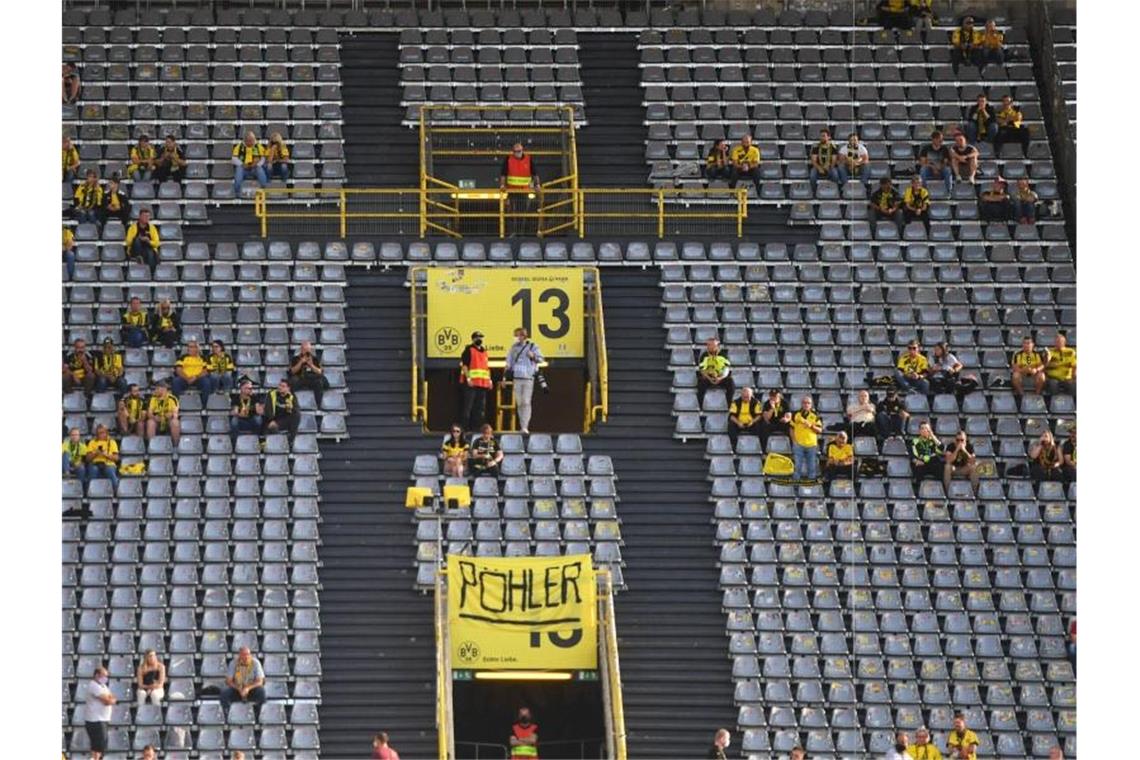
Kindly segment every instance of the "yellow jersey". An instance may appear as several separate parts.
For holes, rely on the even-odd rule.
[[[62,452],[68,454],[69,461],[73,465],[81,465],[88,451],[88,447],[82,441],[72,442],[70,438],[62,442]]]
[[[1013,356],[1012,361],[1012,365],[1019,370],[1035,370],[1043,366],[1044,362],[1040,354],[1036,351],[1018,351]]]
[[[976,733],[967,728],[960,736],[957,731],[950,731],[948,735],[947,742],[948,749],[953,755],[953,749],[959,747],[967,747],[971,745],[977,745],[979,742]],[[977,760],[976,751],[971,751],[969,755],[970,760]]]
[[[75,239],[73,231],[69,228],[65,227],[62,230],[62,249],[71,249],[75,244]]]
[[[840,463],[844,463],[850,461],[854,456],[852,443],[841,444],[832,443],[827,446],[827,458],[829,462]]]
[[[1076,349],[1069,347],[1062,349],[1049,349],[1048,360],[1046,364],[1046,375],[1052,379],[1062,381],[1071,381],[1074,375],[1076,367]]]
[[[147,407],[146,401],[141,396],[135,397],[127,395],[122,398],[121,403],[126,413],[129,424],[133,425],[138,423],[144,411]]]
[[[65,172],[74,168],[77,167],[80,162],[79,151],[73,146],[68,149],[62,149],[62,170]]]
[[[904,352],[900,357],[897,363],[897,368],[907,374],[923,374],[929,367],[929,362],[925,355],[921,354],[914,355]]]
[[[996,116],[1000,126],[1007,126],[1019,128],[1023,119],[1021,111],[1011,105],[1009,109],[1002,109],[997,112]]]
[[[937,746],[930,741],[926,744],[922,745],[910,745],[907,749],[907,755],[915,760],[943,760],[943,756]]]
[[[137,145],[132,146],[129,152],[130,162],[127,168],[128,175],[132,174],[140,169],[143,164],[148,164],[155,159],[156,155],[154,146],[149,144],[144,148]]]
[[[909,209],[913,211],[923,211],[929,207],[930,203],[930,196],[928,190],[924,187],[917,187],[910,186],[903,192],[903,204]]]
[[[1004,34],[1000,31],[995,30],[993,33],[983,31],[980,38],[980,46],[988,50],[1000,50],[1004,43]]]
[[[818,433],[811,427],[821,425],[821,418],[813,411],[806,412],[801,409],[792,415],[792,433],[793,441],[801,447],[814,448],[818,446]]]
[[[179,410],[179,404],[177,399],[173,394],[167,393],[165,397],[160,398],[156,395],[152,395],[149,400],[147,408],[149,413],[164,422],[171,418]]]
[[[729,408],[729,416],[735,416],[741,425],[746,426],[750,425],[759,415],[756,413],[759,409],[759,404],[754,398],[747,403],[741,398],[733,401]]]
[[[244,166],[252,166],[264,159],[266,152],[263,145],[256,142],[252,145],[247,145],[243,142],[235,145],[232,150],[232,156],[239,159]]]
[[[177,368],[181,368],[188,379],[194,379],[206,372],[207,362],[201,355],[195,356],[187,354],[178,359],[175,365]]]
[[[441,448],[441,452],[445,458],[453,457],[462,455],[468,451],[469,445],[461,436],[457,443],[450,435],[444,439]]]
[[[118,454],[118,445],[113,439],[109,438],[105,440],[93,439],[88,442],[87,447],[87,453],[95,453],[91,461],[94,464],[115,464],[110,456]]]
[[[120,353],[114,352],[110,354],[100,351],[94,355],[93,362],[96,372],[111,376],[117,378],[123,374],[123,358]]]
[[[761,160],[761,155],[757,146],[753,145],[746,148],[742,145],[737,145],[732,150],[730,154],[730,160],[734,163],[747,163],[754,166],[759,164]]]
[[[149,223],[145,232],[147,235],[151,248],[156,249],[160,246],[160,239],[158,230],[155,224]],[[129,249],[139,234],[139,226],[137,221],[128,227],[124,243],[125,247]]]
[[[219,373],[231,371],[235,370],[235,364],[231,356],[227,353],[218,354],[210,354],[207,358],[206,363],[208,370],[212,373]]]

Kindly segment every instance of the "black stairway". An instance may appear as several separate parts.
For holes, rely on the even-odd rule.
[[[340,40],[341,72],[345,151],[349,165],[347,173],[349,186],[358,187],[419,187],[418,131],[401,125],[404,114],[401,99],[398,35],[394,33],[361,33],[343,35]]]
[[[703,757],[716,727],[733,727],[736,719],[724,617],[720,605],[718,561],[709,506],[708,468],[701,445],[683,444],[673,438],[672,405],[657,268],[646,270],[607,268],[602,275],[609,368],[609,420],[583,441],[588,454],[609,454],[614,462],[622,523],[625,590],[616,597],[616,616],[630,757]]]
[[[431,599],[414,591],[415,530],[402,503],[416,452],[425,448],[420,426],[410,423],[408,368],[410,363],[409,298],[403,269],[388,272],[354,269],[349,274],[347,317],[349,438],[340,443],[321,443],[321,612],[322,702],[320,710],[321,757],[362,759],[370,753],[370,737],[378,730],[387,730],[403,758],[425,758],[435,756],[434,698],[434,636]]]
[[[648,171],[644,156],[644,143],[647,138],[636,35],[628,33],[579,33],[579,57],[587,124],[577,134],[579,185],[583,187],[620,186],[618,187],[645,187]]]

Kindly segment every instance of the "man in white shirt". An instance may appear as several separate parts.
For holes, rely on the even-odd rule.
[[[107,748],[108,734],[107,728],[112,715],[112,706],[118,701],[108,686],[109,678],[107,669],[100,665],[94,671],[91,679],[86,686],[84,708],[85,727],[88,735],[91,751],[91,760],[100,760]]]
[[[908,754],[907,750],[909,743],[908,735],[904,732],[899,731],[896,736],[896,741],[893,747],[886,752],[884,756],[884,760],[911,760]]]
[[[860,140],[858,134],[853,132],[849,136],[848,141],[839,154],[837,168],[841,186],[851,179],[859,180],[865,185],[869,186],[867,171],[869,160],[869,153],[867,148]]]

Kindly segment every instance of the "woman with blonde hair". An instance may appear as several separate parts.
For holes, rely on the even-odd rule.
[[[274,132],[270,137],[267,154],[267,161],[269,165],[269,176],[271,180],[276,177],[286,183],[290,178],[292,161],[289,148],[285,143],[280,132]]]
[[[138,667],[136,675],[137,702],[140,707],[148,702],[155,705],[160,705],[165,695],[166,670],[165,665],[158,659],[155,650],[148,650]]]

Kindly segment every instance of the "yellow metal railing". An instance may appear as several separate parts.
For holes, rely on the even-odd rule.
[[[613,598],[613,578],[609,568],[599,568],[597,572],[602,586],[599,602],[601,609],[600,614],[602,658],[607,691],[609,695],[606,725],[609,732],[607,743],[611,749],[611,757],[615,760],[627,760],[626,733],[620,664],[616,627],[616,619]]]
[[[600,270],[594,269],[595,275],[593,309],[594,329],[593,333],[598,367],[598,392],[597,403],[588,409],[587,420],[587,426],[599,420],[603,422],[608,421],[608,358],[606,344],[603,297]]]
[[[452,729],[452,711],[449,632],[447,628],[447,618],[445,592],[441,577],[443,564],[438,561],[434,589],[434,618],[436,653],[436,718],[438,749],[438,757],[442,760],[449,760],[454,757]]]
[[[421,334],[419,328],[422,319],[420,301],[424,296],[424,292],[418,280],[417,273],[424,273],[423,267],[417,267],[410,272],[411,282],[410,292],[411,296],[411,328],[412,350],[411,373],[411,416],[413,421],[417,419],[427,423],[428,384],[423,373],[423,364],[420,354],[420,340]]]

